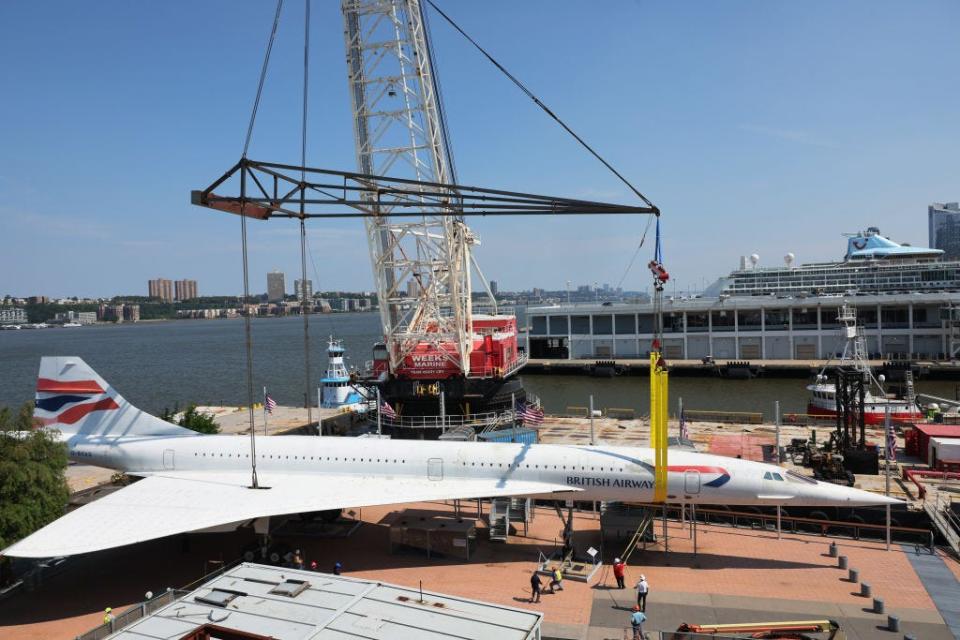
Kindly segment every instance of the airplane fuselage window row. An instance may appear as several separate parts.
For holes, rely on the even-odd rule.
[[[469,466],[491,467],[503,468],[504,466],[516,468],[529,468],[549,470],[570,470],[612,472],[619,472],[626,471],[625,467],[618,468],[612,467],[591,467],[571,465],[508,464],[489,462],[471,462]],[[384,459],[348,458],[344,457],[342,462],[352,462],[392,464],[406,464],[406,459]],[[308,457],[304,456],[284,456],[269,454],[258,454],[258,459],[278,459],[308,461]],[[249,458],[249,454],[219,454],[194,452],[194,457],[200,457],[221,458],[226,457]],[[340,457],[320,457],[310,456],[309,461],[326,462],[341,462]],[[460,461],[461,466],[467,466],[467,461]]]

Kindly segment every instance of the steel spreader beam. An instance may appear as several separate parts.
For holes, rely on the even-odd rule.
[[[192,204],[263,220],[273,218],[345,218],[445,216],[601,215],[618,214],[660,214],[656,207],[617,204],[452,184],[447,184],[258,161],[244,158],[204,190],[191,191]]]

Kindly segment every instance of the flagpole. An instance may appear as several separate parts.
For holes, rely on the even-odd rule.
[[[446,422],[445,394],[445,392],[441,385],[440,396],[440,410],[441,428],[441,432],[445,432]]]
[[[890,494],[890,462],[891,450],[895,450],[895,439],[893,439],[890,410],[890,404],[885,405],[885,435],[886,439],[885,448],[885,494],[888,498]],[[889,503],[885,505],[886,517],[886,550],[889,551],[891,544],[891,508]],[[894,446],[890,446],[892,442]]]
[[[377,434],[380,435],[382,434],[381,409],[381,401],[380,390],[379,386],[376,386],[377,418]]]
[[[683,402],[682,397],[678,397],[678,428],[679,432],[678,434],[681,441],[685,439],[684,432]]]
[[[781,463],[780,454],[781,417],[780,404],[779,400],[776,400],[774,404],[775,426],[775,445],[774,452],[775,460],[778,465]]]
[[[263,402],[264,424],[264,436],[268,435],[267,416],[268,411],[267,410],[267,389],[264,385],[263,390]]]
[[[594,409],[593,396],[592,393],[589,397],[589,405],[590,427],[590,445],[593,446],[596,444],[595,440],[594,417]]]

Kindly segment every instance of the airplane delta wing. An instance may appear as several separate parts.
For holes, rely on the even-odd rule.
[[[165,472],[151,475],[68,514],[2,551],[0,555],[33,558],[57,557],[97,551],[202,529],[264,517],[325,510],[434,500],[567,493],[580,491],[569,486],[538,482],[503,480],[492,478],[430,480],[425,478],[346,475],[260,474],[260,485],[269,489],[249,489],[250,474],[229,472]]]

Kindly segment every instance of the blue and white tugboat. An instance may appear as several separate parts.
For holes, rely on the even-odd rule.
[[[340,340],[335,340],[331,337],[328,343],[328,364],[324,376],[321,380],[320,395],[320,407],[325,408],[331,408],[361,413],[366,411],[367,407],[365,396],[353,383],[344,362],[344,356],[345,350]]]

